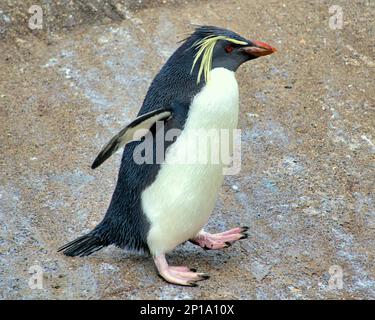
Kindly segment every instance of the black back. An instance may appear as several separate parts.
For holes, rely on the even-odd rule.
[[[160,164],[136,164],[133,160],[134,149],[142,142],[136,141],[125,145],[116,187],[112,197],[110,205],[103,220],[92,232],[95,236],[100,238],[106,245],[111,244],[130,249],[148,251],[147,238],[149,227],[149,222],[142,210],[141,203],[141,195],[143,190],[153,183],[160,168]],[[173,117],[165,125],[165,131],[174,128],[183,129],[192,99],[202,89],[203,83],[197,84],[197,70],[190,74],[194,58],[194,50],[192,46],[195,40],[191,39],[186,40],[169,59],[156,76],[150,86],[138,116],[163,107],[173,107]],[[166,141],[164,145],[164,152],[172,142]],[[154,137],[156,133],[156,127],[151,127],[151,133]]]

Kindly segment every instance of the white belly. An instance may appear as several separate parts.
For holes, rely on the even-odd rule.
[[[237,128],[238,116],[238,85],[233,72],[223,68],[216,68],[211,71],[210,79],[203,89],[193,100],[184,129],[178,139],[167,151],[165,161],[162,165],[155,180],[142,194],[142,209],[150,221],[150,229],[147,240],[151,253],[156,254],[167,252],[196,235],[207,222],[214,207],[218,192],[223,180],[223,165],[221,161],[211,163],[191,162],[186,163],[186,153],[196,153],[196,150],[185,151],[189,140],[199,129],[227,129],[231,130]]]

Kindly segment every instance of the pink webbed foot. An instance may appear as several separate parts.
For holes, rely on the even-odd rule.
[[[169,266],[167,262],[164,254],[154,257],[154,261],[158,271],[159,275],[165,280],[170,283],[185,286],[197,286],[196,282],[208,279],[210,277],[203,273],[197,273],[195,269],[191,269],[187,267],[183,266]]]
[[[248,237],[247,233],[248,227],[239,227],[220,233],[212,234],[202,231],[194,238],[189,240],[191,242],[207,250],[212,250],[226,248],[230,246],[234,242],[238,240],[244,239]]]

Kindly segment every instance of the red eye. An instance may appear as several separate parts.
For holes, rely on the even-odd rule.
[[[229,44],[227,46],[226,44],[225,50],[227,53],[231,53],[233,50],[233,46]]]

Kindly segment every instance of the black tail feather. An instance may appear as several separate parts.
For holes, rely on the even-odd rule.
[[[58,252],[63,251],[64,254],[68,256],[87,256],[101,249],[106,246],[102,240],[95,236],[89,233],[89,234],[80,237],[66,244],[58,249]]]

